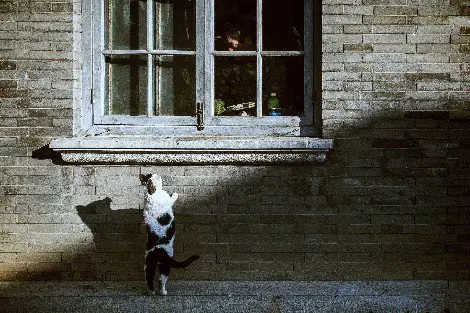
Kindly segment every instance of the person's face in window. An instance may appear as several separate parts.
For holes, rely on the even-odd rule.
[[[227,44],[227,50],[229,51],[233,51],[237,49],[239,45],[239,38],[236,36],[232,36],[234,35],[227,34],[226,38]]]

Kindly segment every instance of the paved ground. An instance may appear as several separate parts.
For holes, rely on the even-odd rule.
[[[167,287],[169,296],[148,296],[142,282],[33,282],[29,283],[7,282],[0,283],[0,312],[105,312],[109,313],[126,312],[272,312],[355,312],[374,313],[381,312],[388,313],[393,312],[470,313],[470,282],[424,281],[380,282],[233,282],[186,281],[171,281]]]

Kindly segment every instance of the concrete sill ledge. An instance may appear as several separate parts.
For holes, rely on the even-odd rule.
[[[323,162],[326,158],[327,153],[333,148],[333,140],[308,137],[106,137],[79,137],[54,139],[48,147],[61,154],[62,159],[68,163],[141,164],[283,164],[314,163]]]

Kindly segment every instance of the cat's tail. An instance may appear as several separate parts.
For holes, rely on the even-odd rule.
[[[199,259],[199,255],[193,255],[187,259],[183,261],[178,261],[171,257],[169,257],[170,259],[170,263],[173,268],[183,268],[187,267],[196,260]]]
[[[157,249],[155,252],[156,261],[169,264],[174,268],[183,268],[187,267],[196,260],[199,259],[199,255],[193,255],[187,259],[183,261],[178,261],[168,255],[166,251],[162,249]]]

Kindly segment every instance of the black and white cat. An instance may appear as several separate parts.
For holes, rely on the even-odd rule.
[[[200,256],[194,255],[182,262],[176,261],[173,257],[173,246],[175,235],[175,219],[172,208],[178,197],[176,192],[170,196],[167,192],[162,189],[162,180],[161,176],[154,174],[145,175],[141,174],[139,176],[142,185],[147,186],[147,192],[145,196],[144,209],[144,218],[148,235],[147,242],[147,249],[145,259],[145,274],[148,291],[155,295],[153,282],[157,268],[160,275],[160,281],[161,285],[160,294],[167,295],[166,284],[171,268],[183,268],[188,266]]]

